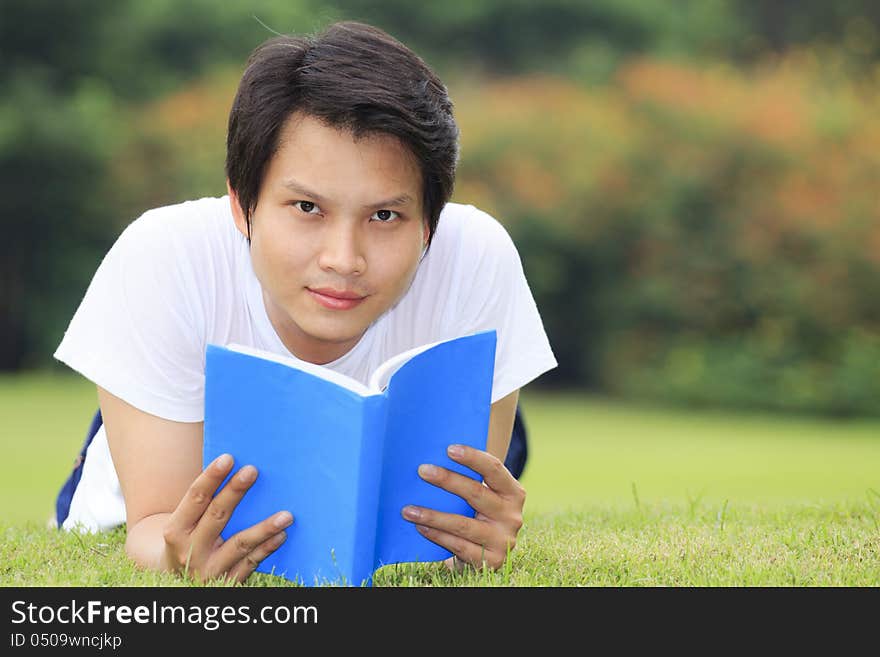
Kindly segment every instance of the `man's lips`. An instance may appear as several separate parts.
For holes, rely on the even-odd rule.
[[[365,299],[365,296],[352,291],[344,290],[338,290],[331,288],[306,288],[309,293],[318,303],[326,308],[337,310],[345,310],[353,308]]]

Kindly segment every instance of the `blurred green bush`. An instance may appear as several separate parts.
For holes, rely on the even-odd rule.
[[[698,404],[719,404],[844,414],[880,412],[880,196],[880,130],[875,89],[841,78],[837,61],[798,51],[750,72],[643,58],[628,60],[608,85],[582,86],[568,80],[537,76],[500,80],[463,90],[456,98],[464,137],[458,198],[484,206],[507,224],[516,240],[562,367],[551,377],[558,382],[577,382],[624,395]]]

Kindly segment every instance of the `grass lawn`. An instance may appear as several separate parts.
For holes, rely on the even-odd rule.
[[[525,523],[518,546],[504,570],[453,575],[436,564],[406,564],[385,567],[376,574],[375,584],[396,586],[459,585],[565,586],[880,585],[880,421],[840,421],[648,407],[571,394],[524,392],[523,401],[531,455],[522,481],[528,491]],[[4,422],[6,457],[0,465],[0,585],[189,585],[184,579],[135,570],[123,555],[124,531],[82,536],[49,531],[42,526],[79,447],[97,401],[92,385],[68,376],[31,375],[0,378],[0,414]],[[259,574],[248,580],[249,585],[280,585],[286,581]]]

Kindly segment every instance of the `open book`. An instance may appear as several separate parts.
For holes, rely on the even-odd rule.
[[[427,540],[400,514],[403,507],[410,504],[473,517],[476,512],[461,498],[421,480],[416,470],[422,462],[442,466],[480,481],[478,474],[448,458],[446,448],[454,442],[485,450],[488,430],[496,341],[495,331],[485,331],[415,348],[389,359],[374,371],[367,385],[321,366],[236,345],[207,347],[203,462],[207,465],[222,453],[231,453],[236,463],[233,473],[247,463],[260,471],[257,480],[238,505],[221,535],[225,539],[283,509],[289,510],[296,520],[287,530],[287,540],[256,569],[308,585],[339,583],[350,585],[371,584],[375,569],[397,562],[438,561],[452,556],[449,551]]]

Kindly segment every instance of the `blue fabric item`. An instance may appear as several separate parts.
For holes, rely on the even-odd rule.
[[[515,478],[519,479],[523,473],[528,454],[527,445],[527,431],[522,416],[521,410],[519,405],[517,405],[514,424],[509,447],[505,460],[505,465]]]
[[[60,490],[56,500],[56,515],[57,527],[60,528],[68,516],[72,498],[81,477],[87,450],[102,423],[102,417],[99,409],[92,420],[83,446],[78,457],[76,458],[72,472]],[[527,442],[527,432],[519,404],[516,409],[515,420],[508,452],[505,461],[505,465],[515,478],[519,479],[523,472],[528,457]]]
[[[69,477],[62,487],[58,494],[56,501],[56,517],[57,527],[60,528],[68,516],[72,498],[81,477],[86,456],[87,450],[94,437],[102,425],[102,418],[100,410],[95,413],[90,426],[84,444],[79,455],[75,460],[73,469]]]

